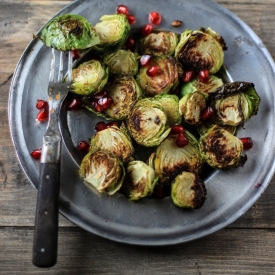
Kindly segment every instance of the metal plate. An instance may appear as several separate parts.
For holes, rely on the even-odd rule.
[[[248,160],[244,167],[226,171],[216,171],[205,179],[208,192],[206,203],[200,210],[181,210],[172,205],[169,197],[162,200],[144,199],[137,202],[131,202],[121,194],[110,196],[89,189],[78,175],[78,166],[81,156],[74,147],[81,140],[86,140],[94,134],[93,125],[99,120],[94,120],[92,114],[86,111],[72,112],[61,116],[64,124],[61,128],[64,136],[62,175],[60,204],[60,212],[71,221],[86,230],[106,238],[125,243],[143,245],[166,245],[190,241],[217,231],[235,220],[253,205],[267,186],[273,175],[275,146],[274,139],[274,96],[275,92],[274,63],[268,51],[260,40],[250,28],[233,14],[211,0],[192,0],[166,1],[150,0],[139,2],[132,0],[122,1],[138,19],[133,28],[142,26],[147,22],[149,11],[156,10],[162,14],[163,18],[160,28],[180,32],[187,28],[196,30],[202,26],[210,27],[222,35],[227,43],[228,49],[225,53],[225,66],[227,74],[232,80],[253,82],[261,98],[259,113],[245,124],[245,128],[238,131],[238,137],[251,136],[254,141],[254,147],[247,152]],[[38,41],[33,39],[21,57],[15,72],[10,90],[9,109],[10,129],[17,154],[23,169],[32,184],[37,188],[39,163],[30,157],[29,152],[41,146],[42,138],[46,128],[46,124],[36,124],[35,119],[37,112],[35,108],[36,99],[47,99],[47,84],[49,72],[51,50]],[[114,13],[116,7],[121,1],[93,1],[86,0],[74,2],[57,14],[71,13],[84,15],[92,24],[97,23],[101,15]],[[176,19],[185,22],[180,28],[171,28],[171,22]]]

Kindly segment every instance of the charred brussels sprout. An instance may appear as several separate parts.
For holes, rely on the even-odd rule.
[[[117,75],[110,79],[105,87],[105,89],[110,97],[112,98],[112,102],[110,106],[105,111],[106,114],[113,119],[120,120],[125,120],[128,116],[130,111],[135,103],[141,98],[142,92],[139,86],[133,77],[128,75]]]
[[[128,37],[130,33],[130,25],[127,18],[125,14],[115,14],[111,15],[103,15],[100,19],[101,22],[97,23],[94,27],[96,32],[99,36],[100,40],[100,44],[97,45],[93,48],[99,51],[109,52],[111,51],[118,50],[124,44]]]
[[[111,152],[118,158],[123,162],[124,162],[128,161],[134,152],[134,150],[130,137],[127,132],[126,127],[122,124],[121,128],[114,126],[110,127],[104,130],[97,132],[92,138],[90,142],[90,149],[91,151],[99,149]]]
[[[206,197],[206,192],[207,194],[206,188],[204,183],[197,174],[192,173],[183,171],[180,175],[178,175],[175,179],[171,187],[171,197],[172,201],[177,207],[184,208],[198,209],[204,204]]]
[[[184,31],[181,35],[180,40],[176,48],[175,52],[175,56],[180,62],[183,66],[183,69],[186,69],[198,72],[202,70],[208,70],[212,74],[218,72],[222,65],[224,60],[224,51],[226,48],[224,40],[215,32],[209,28],[208,29],[194,30],[196,31],[188,30]]]
[[[145,37],[141,42],[142,54],[146,54],[154,56],[172,55],[174,53],[178,40],[178,39],[177,35],[173,32],[160,32],[158,33],[152,33]]]
[[[70,87],[70,91],[73,93],[81,95],[90,95],[98,92],[102,90],[108,80],[108,69],[98,61],[96,60],[90,60],[79,65],[77,68],[73,69],[72,74],[72,82]]]
[[[115,155],[110,152],[102,150],[94,150],[96,151],[91,151],[84,157],[80,166],[80,174],[84,179],[87,184],[92,186],[96,188],[100,192],[106,192],[110,195],[112,195],[118,191],[121,187],[125,176],[125,171],[122,163]]]
[[[167,93],[171,90],[175,89],[179,83],[179,77],[180,67],[176,60],[171,56],[162,56],[160,57],[155,57],[151,60],[149,65],[141,67],[136,77],[137,81],[144,92],[146,96],[153,96],[162,93]],[[153,76],[149,76],[146,71],[152,66],[156,66],[158,71],[157,70],[157,75]]]
[[[170,129],[167,124],[167,118],[165,112],[162,107],[161,104],[155,101],[146,98],[138,101],[132,109],[129,114],[127,121],[128,128],[131,135],[135,140],[139,144],[147,147],[151,147],[159,145],[168,135],[170,131]]]
[[[121,49],[117,51],[106,55],[105,54],[103,61],[105,65],[109,68],[109,72],[113,74],[126,74],[131,75],[133,76],[137,74],[138,70],[138,63],[139,55],[128,50],[123,50]]]
[[[131,161],[127,164],[126,173],[125,179],[123,185],[123,190],[126,196],[131,200],[137,200],[147,196],[151,196],[153,192],[153,190],[157,181],[157,178],[155,177],[155,173],[152,167],[151,167],[142,161],[136,160],[135,161]]]
[[[246,155],[242,155],[243,149],[243,144],[238,138],[222,128],[217,125],[212,126],[204,135],[200,137],[199,144],[200,153],[203,158],[208,164],[214,168],[222,169],[243,166],[247,159]]]
[[[65,14],[54,18],[46,24],[43,28],[41,32],[41,36],[39,37],[46,46],[54,48],[63,51],[67,51],[77,49],[84,49],[89,48],[95,45],[99,44],[100,40],[92,26],[85,18],[79,15]]]

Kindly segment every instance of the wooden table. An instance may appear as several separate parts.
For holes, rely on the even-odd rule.
[[[34,216],[36,200],[36,191],[31,185],[22,171],[16,156],[9,130],[7,110],[9,89],[14,70],[17,62],[34,33],[58,11],[72,1],[26,0],[0,0],[0,45],[1,49],[0,66],[0,92],[1,96],[0,107],[0,251],[0,274],[71,274],[136,274],[140,275],[145,274],[190,274],[250,274],[275,274],[275,177],[271,182],[265,192],[253,207],[244,215],[231,225],[211,235],[189,243],[166,247],[154,248],[130,246],[109,241],[93,235],[77,227],[60,215],[58,263],[50,269],[40,269],[32,265],[31,259],[34,224]],[[273,58],[275,58],[275,25],[274,21],[275,9],[275,0],[236,0],[232,1],[218,0],[217,2],[235,13],[255,31],[269,50]]]

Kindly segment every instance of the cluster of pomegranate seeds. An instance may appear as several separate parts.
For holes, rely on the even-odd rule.
[[[195,77],[195,75],[194,71],[185,71],[184,70],[182,79],[184,83],[189,82]]]
[[[31,157],[37,160],[39,160],[41,158],[41,154],[42,148],[37,148],[39,149],[35,149],[30,153]]]
[[[150,55],[142,55],[140,59],[140,65],[143,66],[147,66],[150,62],[152,58],[152,56]]]
[[[204,83],[208,83],[210,79],[210,75],[208,70],[202,70],[198,73],[198,77],[200,81]]]
[[[251,149],[253,146],[253,142],[252,138],[248,137],[244,137],[246,138],[240,138],[240,139],[243,144],[244,149]]]
[[[155,11],[153,11],[149,13],[149,18],[148,16],[149,23],[156,25],[159,25],[161,22],[162,18],[161,14]]]
[[[211,106],[207,106],[205,110],[202,112],[201,117],[202,120],[208,120],[213,117],[214,113],[213,108]]]
[[[186,135],[185,134],[185,130],[183,126],[181,125],[173,125],[175,126],[171,127],[170,135],[177,135],[176,143],[177,147],[182,148],[186,146],[189,142],[189,141]]]
[[[90,144],[86,141],[80,141],[78,144],[77,148],[81,151],[87,153],[89,150]]]
[[[147,36],[152,33],[153,29],[153,26],[151,24],[147,24],[143,26],[141,31],[142,31],[143,36]]]
[[[95,130],[98,132],[114,126],[118,127],[119,126],[117,122],[113,121],[114,122],[110,122],[106,124],[104,121],[102,121],[98,122],[95,126]]]
[[[75,97],[71,99],[68,103],[67,108],[69,111],[76,110],[80,109],[82,106],[82,102],[80,97]]]
[[[39,112],[36,117],[36,120],[40,122],[42,122],[47,121],[47,120],[49,116],[49,109],[48,102],[44,100],[39,99],[38,101],[37,99],[36,107],[39,111]]]
[[[147,69],[146,73],[148,76],[153,77],[157,75],[158,71],[158,67],[156,66],[151,66]]]
[[[91,97],[91,104],[95,110],[95,111],[99,112],[103,112],[105,109],[109,108],[113,101],[111,97],[108,96],[106,91],[102,91],[102,92],[96,94]]]

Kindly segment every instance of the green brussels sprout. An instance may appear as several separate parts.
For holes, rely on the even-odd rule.
[[[123,124],[119,127],[113,126],[98,132],[91,138],[90,145],[90,149],[91,151],[98,150],[98,149],[107,151],[111,152],[124,163],[128,161],[133,154],[134,153],[134,149],[132,144],[131,139],[124,124]]]
[[[108,80],[108,69],[98,61],[96,60],[90,60],[79,65],[77,68],[73,69],[72,74],[72,82],[70,88],[70,92],[81,95],[89,95],[94,94],[101,91],[107,82]]]
[[[112,196],[115,193],[121,188],[125,175],[125,171],[124,167],[122,163],[115,155],[110,152],[102,150],[95,150],[89,152],[83,159],[80,166],[80,174],[84,179],[88,186],[92,186],[96,188],[100,192],[105,192]]]
[[[260,98],[256,92],[253,83],[245,82],[234,82],[230,83],[227,83],[217,89],[209,94],[211,100],[211,104],[214,110],[215,114],[215,119],[216,123],[223,125],[229,125],[234,126],[241,125],[252,116],[257,114],[258,109],[260,101]]]
[[[180,40],[176,48],[175,52],[175,56],[179,61],[182,65],[184,69],[190,70],[198,72],[202,70],[208,70],[212,74],[218,72],[222,65],[224,60],[224,50],[226,50],[226,46],[224,40],[215,32],[211,28],[206,29],[202,29],[193,31],[191,30],[185,30],[181,35]]]
[[[153,192],[153,190],[157,182],[157,178],[155,177],[155,173],[152,167],[151,167],[142,161],[138,160],[133,160],[135,161],[131,161],[127,164],[126,173],[125,179],[123,185],[123,190],[126,196],[131,200],[138,200],[142,198],[147,196],[151,196]]]
[[[206,193],[207,193],[205,185],[201,178],[196,174],[189,172],[184,171],[176,177],[174,181],[171,186],[171,197],[172,201],[177,207],[182,208],[186,208],[197,209],[201,208],[205,201],[206,197]]]
[[[147,36],[143,39],[141,41],[141,50],[142,54],[146,54],[154,56],[172,55],[174,53],[176,46],[178,42],[178,35],[173,32],[167,32],[161,31],[163,32],[156,33],[152,33]]]
[[[178,86],[179,82],[179,72],[180,68],[178,62],[171,56],[162,56],[158,57],[153,57],[149,65],[141,67],[137,75],[136,79],[146,96],[154,96],[161,93],[167,93],[173,90]],[[151,76],[147,75],[147,70],[152,66],[156,66],[158,70],[157,75]]]
[[[135,103],[141,98],[142,92],[139,86],[136,81],[132,76],[128,75],[117,75],[110,79],[105,87],[107,94],[112,98],[112,102],[108,108],[104,111],[110,118],[118,120],[124,120],[127,118],[130,111]]]
[[[202,123],[203,122],[201,114],[205,110],[206,106],[207,108],[206,101],[204,94],[198,91],[195,92],[187,94],[182,98],[180,99],[179,104],[179,108],[180,112],[187,123],[193,125],[198,125]]]
[[[139,144],[147,147],[151,147],[159,145],[165,138],[169,135],[170,129],[167,124],[167,118],[164,110],[160,103],[149,99],[150,98],[146,98],[138,101],[131,110],[127,119],[127,124],[130,134],[135,141]]]
[[[133,76],[137,74],[138,70],[139,62],[138,64],[139,55],[136,53],[132,52],[129,50],[118,49],[120,50],[108,54],[104,56],[103,62],[108,68],[110,73],[115,74],[126,74],[131,75]]]
[[[203,161],[200,155],[196,139],[189,131],[185,130],[185,133],[189,141],[189,142],[185,147],[181,148],[177,147],[176,143],[177,135],[171,135],[167,138],[157,147],[154,160],[154,168],[156,175],[159,179],[158,183],[166,185],[170,185],[177,175],[178,175],[184,171],[196,173],[200,172],[203,165]]]
[[[238,138],[227,131],[217,125],[212,126],[205,134],[200,137],[199,142],[199,147],[201,155],[205,162],[207,162],[211,167],[221,169],[232,168],[244,165],[247,159],[246,155],[242,155],[243,149],[243,144]]]
[[[127,16],[123,14],[114,14],[112,15],[103,15],[100,19],[101,22],[97,23],[94,27],[96,32],[100,39],[100,43],[93,48],[104,53],[114,51],[120,49],[127,39],[130,33],[130,25],[128,21]]]
[[[86,49],[91,47],[100,43],[100,40],[90,22],[89,22],[83,17],[79,15],[69,14],[66,14],[55,17],[46,24],[43,28],[41,32],[41,36],[37,38],[39,38],[46,46],[54,48],[58,50],[64,51],[68,51],[76,49]]]
[[[166,114],[167,118],[167,123],[170,127],[171,126],[178,124],[181,124],[182,120],[182,117],[179,110],[179,99],[176,95],[166,94],[161,94],[154,96],[152,99],[159,102],[163,108]]]

